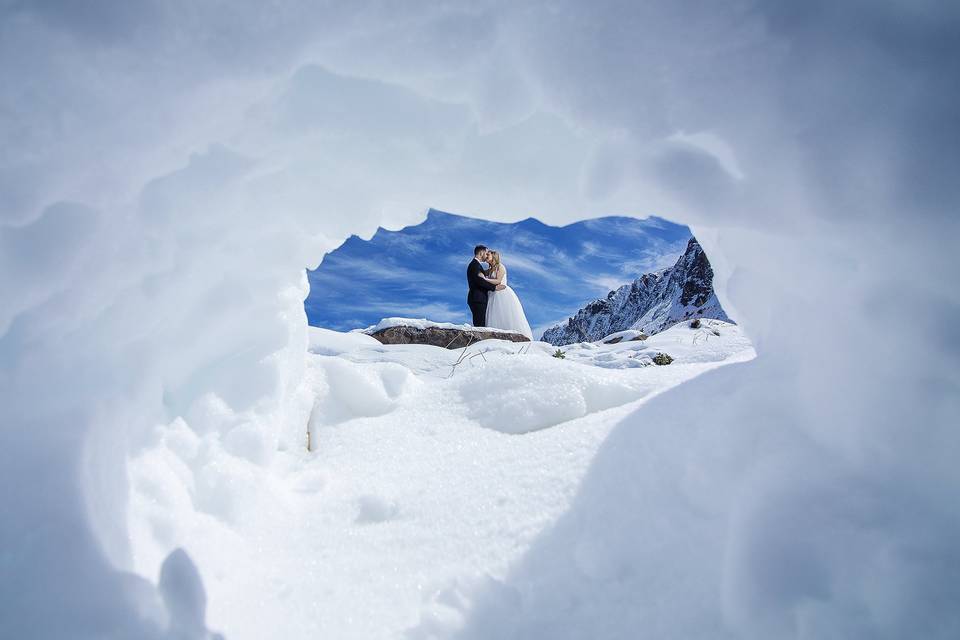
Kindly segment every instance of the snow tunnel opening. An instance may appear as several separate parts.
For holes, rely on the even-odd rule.
[[[427,380],[446,389],[445,401],[478,426],[510,434],[529,433],[642,400],[660,386],[656,379],[678,382],[719,364],[753,358],[752,344],[724,310],[713,287],[714,274],[709,260],[690,228],[659,217],[605,216],[554,227],[532,217],[514,222],[499,222],[431,209],[418,222],[392,230],[379,228],[365,239],[353,234],[325,255],[317,268],[308,271],[309,293],[303,302],[309,325],[308,369],[328,386],[317,393],[305,436],[308,450],[316,451],[325,439],[324,432],[356,419],[382,419],[405,402],[416,404]],[[502,306],[478,319],[469,271],[477,245],[496,251],[509,279],[506,291],[482,291],[486,309]],[[485,374],[505,381],[513,388],[501,410],[486,410],[471,390]],[[488,259],[481,255],[479,275],[495,277]],[[560,398],[550,385],[562,385],[568,396]],[[504,303],[514,305],[513,315],[502,313]],[[404,381],[418,380],[415,392]]]
[[[556,547],[575,563],[566,592],[558,591],[556,566],[540,571],[546,601],[581,603],[603,628],[624,617],[678,634],[768,637],[796,625],[875,637],[935,621],[945,637],[956,624],[939,587],[958,583],[950,549],[957,535],[951,504],[955,366],[953,251],[936,250],[956,229],[952,110],[953,57],[942,47],[948,16],[904,14],[899,4],[864,22],[861,7],[793,12],[771,7],[689,11],[672,3],[599,13],[586,3],[528,11],[456,10],[419,3],[412,11],[276,12],[196,15],[181,29],[175,11],[100,16],[17,3],[6,31],[11,88],[3,96],[13,138],[3,172],[1,394],[10,427],[2,452],[8,517],[2,534],[12,587],[0,619],[31,633],[157,637],[162,633],[127,633],[167,558],[173,580],[208,604],[207,624],[231,637],[384,637],[383,629],[400,629],[421,602],[420,566],[441,584],[459,578],[444,567],[493,567],[560,511],[590,453],[614,419],[600,412],[511,438],[494,428],[568,416],[623,396],[618,386],[582,385],[593,374],[605,384],[631,372],[579,367],[572,359],[501,356],[519,379],[550,383],[492,404],[482,398],[503,385],[490,366],[441,384],[412,370],[431,363],[411,347],[402,362],[354,360],[309,351],[305,269],[348,234],[414,222],[420,204],[470,203],[485,217],[546,209],[550,223],[571,223],[592,207],[629,212],[638,204],[694,225],[718,275],[717,293],[729,315],[748,326],[765,363],[731,368],[703,395],[662,394],[664,424],[687,426],[653,448],[640,437],[613,459],[593,495],[640,489],[664,497],[648,519],[636,494],[577,520],[622,537]],[[585,576],[615,583],[636,575],[654,590],[632,592],[630,611],[596,607]],[[408,544],[403,566],[390,553],[404,540],[435,534],[416,515],[431,514],[434,528],[465,523],[442,549]],[[494,621],[514,617],[516,600],[508,588],[491,591]],[[325,426],[319,457],[305,453],[304,424]],[[183,546],[198,565],[207,600],[186,567],[171,550]],[[117,568],[147,577],[135,603]],[[630,456],[645,450],[667,475],[669,483]],[[905,311],[917,330],[903,339],[890,333]],[[605,547],[638,554],[619,565],[599,551]],[[187,623],[203,622],[203,606],[184,608]],[[794,522],[817,533],[796,545]],[[660,589],[682,573],[691,588]],[[359,546],[380,552],[364,558],[342,552]],[[639,537],[633,511],[654,528]],[[455,582],[444,602],[463,602]],[[495,531],[486,515],[504,508]],[[693,507],[664,519],[674,503]],[[678,372],[677,364],[637,370]],[[578,629],[552,616],[553,628]],[[693,560],[665,566],[657,558]]]
[[[91,500],[89,525],[114,564],[151,578],[176,547],[184,547],[197,565],[209,594],[211,628],[257,627],[260,621],[230,617],[245,606],[241,594],[262,584],[282,583],[282,576],[254,561],[248,571],[236,568],[235,557],[254,557],[253,540],[306,545],[296,515],[317,509],[347,526],[333,531],[327,522],[311,522],[322,534],[368,536],[428,507],[421,496],[437,496],[463,481],[462,471],[485,459],[491,467],[514,468],[518,446],[536,468],[542,445],[562,461],[571,449],[581,471],[615,420],[665,387],[646,379],[655,371],[668,374],[670,385],[719,364],[716,355],[685,363],[673,346],[652,350],[660,332],[641,342],[624,335],[617,343],[573,349],[542,343],[521,349],[512,342],[475,351],[454,370],[459,352],[421,345],[387,345],[344,329],[369,327],[362,320],[334,332],[310,327],[304,301],[313,288],[304,266],[330,265],[339,242],[355,233],[367,238],[425,221],[424,192],[447,183],[439,203],[475,202],[474,220],[505,221],[496,211],[543,211],[544,229],[591,224],[576,188],[531,206],[544,190],[541,158],[511,169],[506,192],[499,174],[474,182],[477,172],[466,165],[435,173],[414,162],[410,169],[364,144],[345,145],[335,166],[304,151],[325,136],[297,119],[288,140],[270,128],[259,134],[279,137],[276,164],[260,161],[255,143],[238,140],[193,154],[185,166],[150,181],[142,190],[128,226],[103,227],[109,246],[122,246],[133,235],[134,269],[120,281],[136,283],[132,295],[118,294],[110,321],[92,330],[107,345],[111,334],[133,336],[119,344],[111,362],[93,353],[90,361],[119,363],[121,369],[136,370],[142,361],[151,365],[115,395],[143,398],[141,413],[131,404],[102,412],[111,427],[130,421],[131,453],[126,469],[102,452],[115,451],[109,430],[93,445],[86,494],[110,498]],[[537,116],[522,124],[528,150],[566,139],[558,172],[590,173],[597,163],[588,134],[572,139],[567,126],[554,116]],[[716,261],[714,233],[697,234],[721,275],[717,294],[732,317],[742,319],[723,297],[728,264]],[[537,254],[505,247],[504,257],[513,275],[525,277],[519,263]],[[686,340],[698,348],[719,342],[705,332],[688,326]],[[464,503],[497,508],[483,493],[469,493]],[[387,134],[404,139],[419,132],[401,123]],[[573,491],[575,478],[556,468],[553,477]],[[556,433],[576,434],[583,445],[551,439]],[[508,388],[491,407],[490,395],[505,379]],[[567,318],[587,296],[546,321]],[[653,362],[660,350],[675,360],[667,366]],[[510,505],[512,499],[488,484],[489,492]],[[444,507],[454,513],[464,509],[444,496]],[[530,531],[545,525],[516,516]],[[366,129],[360,125],[348,135],[366,140]],[[126,493],[111,491],[126,473]],[[463,447],[464,441],[486,447],[481,454]],[[343,568],[344,582],[364,579]],[[384,182],[370,189],[369,175],[379,175]],[[522,300],[529,296],[520,278],[516,283]],[[340,292],[337,303],[355,294],[353,288]],[[544,484],[542,499],[558,505]],[[431,273],[447,270],[426,259]],[[462,280],[463,261],[450,271]],[[294,84],[318,79],[297,74]],[[483,527],[464,511],[462,520]],[[464,282],[452,285],[463,299]],[[275,557],[294,562],[281,548]]]
[[[128,224],[103,227],[109,246],[121,247],[132,229],[147,228],[131,246],[144,260],[128,275],[133,295],[120,289],[108,320],[92,329],[98,344],[118,345],[109,360],[90,352],[91,370],[115,387],[118,406],[103,409],[103,425],[132,424],[130,454],[125,467],[108,455],[117,451],[109,428],[91,445],[86,484],[90,528],[113,564],[152,578],[175,548],[183,547],[195,562],[209,592],[211,628],[258,622],[230,617],[243,607],[241,592],[282,577],[257,563],[241,571],[236,566],[236,557],[253,557],[253,540],[308,544],[294,529],[303,509],[327,511],[329,499],[344,531],[329,530],[329,522],[313,522],[323,533],[372,535],[362,527],[400,522],[425,504],[418,492],[437,496],[463,481],[462,471],[484,458],[493,467],[514,465],[517,446],[526,451],[528,464],[540,464],[539,448],[557,432],[577,434],[583,447],[559,439],[545,448],[562,461],[572,446],[581,471],[614,423],[638,403],[667,387],[648,379],[655,370],[670,375],[661,382],[674,384],[719,364],[729,353],[684,361],[666,330],[639,342],[627,336],[612,344],[569,349],[541,343],[520,353],[514,342],[480,350],[450,377],[459,352],[422,345],[385,345],[359,333],[310,328],[304,302],[312,287],[304,265],[332,264],[335,248],[353,232],[371,238],[430,218],[409,193],[385,210],[364,202],[335,201],[349,213],[324,219],[315,214],[316,192],[287,203],[286,195],[313,183],[300,175],[278,177],[227,147],[215,146],[192,157],[185,167],[147,183]],[[718,244],[709,229],[698,236],[720,275],[716,293],[736,321],[742,319],[723,299],[728,266],[710,249]],[[566,225],[590,225],[591,218],[565,213],[530,222],[551,232]],[[475,221],[504,221],[490,211],[523,209],[507,196],[478,208]],[[502,243],[522,299],[527,297],[518,260],[530,261],[531,250],[517,251]],[[464,298],[463,271],[473,238],[451,268],[458,297]],[[718,341],[702,330],[683,326],[689,346],[715,346]],[[122,387],[102,363],[140,372]],[[467,503],[498,507],[481,494],[470,494]],[[575,488],[575,478],[556,468],[553,477]],[[660,350],[675,359],[669,366],[652,362]],[[464,441],[491,447],[480,454],[463,447]],[[492,405],[489,397],[506,380],[507,390]],[[271,224],[263,224],[262,211],[277,206]],[[468,201],[474,193],[465,188],[461,197],[441,201]],[[384,450],[410,454],[385,461]],[[461,506],[444,499],[445,508],[457,513]],[[545,524],[517,518],[532,530]],[[653,349],[664,335],[674,344]],[[344,568],[344,580],[363,579]],[[114,343],[111,335],[130,335],[129,340]],[[410,473],[423,482],[415,487],[406,478]],[[442,270],[431,260],[423,261],[433,272]],[[751,356],[746,339],[738,353]],[[339,329],[368,327],[362,321]],[[142,404],[126,403],[136,393]],[[403,438],[415,435],[416,448]]]
[[[320,630],[336,636],[344,630],[336,612],[355,611],[360,591],[335,585],[362,585],[369,636],[384,628],[402,629],[421,606],[422,567],[431,567],[429,579],[434,585],[460,579],[465,566],[480,566],[501,574],[536,535],[562,515],[608,434],[647,399],[721,365],[752,359],[753,349],[737,324],[686,314],[642,339],[630,328],[566,345],[489,339],[454,348],[432,344],[383,344],[370,329],[392,314],[395,296],[372,306],[375,321],[343,308],[343,325],[313,327],[310,291],[325,293],[319,307],[369,298],[364,264],[373,264],[368,277],[392,294],[396,279],[415,280],[446,270],[452,275],[438,284],[453,289],[461,308],[436,300],[399,299],[427,312],[402,314],[427,325],[432,310],[463,315],[438,317],[436,325],[458,327],[467,321],[465,269],[475,243],[501,248],[521,300],[537,300],[535,289],[550,280],[549,268],[532,263],[535,252],[497,238],[494,227],[518,238],[516,224],[527,234],[573,231],[577,244],[590,243],[579,231],[611,236],[651,222],[637,217],[585,220],[558,227],[530,219],[510,223],[431,212],[394,231],[380,229],[326,250],[318,267],[291,287],[288,269],[270,283],[279,290],[283,321],[275,325],[276,306],[255,315],[284,339],[279,350],[266,339],[245,347],[271,350],[269,357],[240,354],[241,377],[264,371],[286,377],[267,402],[236,408],[226,393],[204,392],[155,433],[155,440],[130,461],[129,527],[134,570],[151,576],[177,546],[184,547],[197,566],[208,594],[208,627],[260,635],[276,634],[278,624],[304,624],[304,616],[288,616],[291,609],[308,612]],[[654,272],[672,268],[687,255],[689,229],[657,218],[675,232],[649,264]],[[423,234],[446,247],[436,223],[455,223],[458,249],[427,247],[430,256],[415,254],[410,234]],[[243,604],[252,589],[264,590],[272,610],[247,617]],[[229,371],[230,360],[185,383],[204,387]],[[593,292],[608,284],[633,286],[645,274],[620,282],[594,277]],[[383,563],[391,564],[390,580],[369,579]],[[398,264],[386,259],[381,244],[399,255]],[[485,225],[485,232],[464,231],[464,224]],[[673,358],[668,364],[652,361],[660,352]],[[321,603],[308,596],[319,588],[326,594]],[[570,300],[571,314],[589,300]],[[372,250],[361,260],[350,250]],[[606,262],[623,264],[619,253]],[[425,266],[411,273],[410,262]],[[229,307],[215,322],[229,318]],[[501,524],[486,534],[492,520]]]
[[[475,243],[502,248],[504,264],[515,266],[513,281],[521,301],[539,299],[534,289],[550,280],[549,268],[531,263],[536,253],[506,241],[522,228],[529,247],[536,232],[552,236],[566,229],[580,246],[590,241],[577,233],[621,236],[652,221],[634,217],[589,219],[558,227],[528,219],[512,223],[431,212],[394,231],[379,229],[326,251],[318,267],[282,294],[290,340],[271,364],[296,373],[271,410],[236,410],[221,396],[205,393],[188,411],[160,429],[158,442],[131,461],[130,527],[135,569],[149,576],[177,544],[185,547],[197,564],[209,594],[209,627],[268,635],[290,618],[288,609],[317,612],[318,628],[336,636],[344,630],[336,613],[355,610],[359,591],[334,585],[362,585],[369,636],[384,628],[402,629],[420,606],[423,566],[436,586],[461,579],[465,566],[480,566],[501,574],[535,536],[562,515],[608,434],[647,399],[721,365],[752,359],[754,349],[737,324],[686,314],[638,341],[638,330],[622,329],[567,345],[493,339],[471,342],[457,349],[448,344],[380,343],[373,329],[394,312],[396,279],[420,282],[425,275],[450,272],[437,284],[461,303],[398,298],[425,311],[393,324],[428,329],[431,311],[463,314],[437,317],[436,325],[467,331],[465,270]],[[674,231],[648,264],[655,273],[674,268],[688,254],[689,229],[658,218],[654,224]],[[266,589],[275,610],[256,616],[239,615],[250,589]],[[369,306],[376,319],[356,315],[344,302],[375,299],[366,289],[372,281],[390,294]],[[322,328],[316,310],[341,304],[342,324]],[[593,277],[596,292],[607,284],[632,287],[644,274],[619,282]],[[370,580],[382,563],[391,563],[390,580]],[[443,225],[455,226],[456,243],[444,243]],[[423,256],[412,234],[432,239]],[[322,604],[304,595],[319,589],[325,592]],[[587,301],[570,298],[571,314]],[[670,363],[653,362],[660,352],[670,356]],[[483,230],[464,230],[464,225],[484,225]],[[606,263],[624,263],[618,253]],[[238,568],[236,557],[252,559]],[[383,255],[400,255],[396,264]],[[630,252],[629,235],[621,250]],[[310,292],[324,292],[319,302]]]

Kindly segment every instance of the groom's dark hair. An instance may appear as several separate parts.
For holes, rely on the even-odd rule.
[[[482,251],[486,251],[487,247],[483,245],[477,245],[474,250],[474,254],[475,256],[481,252]]]

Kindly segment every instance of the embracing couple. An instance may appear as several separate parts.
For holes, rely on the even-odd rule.
[[[479,327],[488,327],[518,332],[532,340],[532,332],[526,318],[518,296],[507,284],[507,269],[501,261],[499,252],[490,250],[481,244],[474,248],[474,257],[467,267],[468,295],[467,301],[473,317],[473,325]],[[486,270],[482,263],[488,264]]]

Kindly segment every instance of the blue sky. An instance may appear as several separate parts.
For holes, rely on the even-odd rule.
[[[645,273],[672,265],[683,250],[691,233],[688,227],[654,217],[647,218],[605,217],[560,227],[548,226],[533,218],[514,223],[497,223],[431,210],[423,223],[396,231],[378,230],[368,242],[354,235],[326,257],[316,270],[308,272],[311,290],[305,304],[310,325],[345,330],[368,326],[388,316],[416,317],[445,322],[468,322],[465,271],[476,243],[498,250],[509,269],[509,282],[519,296],[535,333],[572,315],[580,306]]]

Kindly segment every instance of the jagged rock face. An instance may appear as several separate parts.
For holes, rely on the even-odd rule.
[[[498,339],[519,342],[529,342],[528,338],[518,333],[491,331],[476,331],[460,329],[433,327],[422,328],[407,326],[396,326],[377,331],[369,334],[383,344],[426,344],[451,349],[461,348],[486,339]]]
[[[643,275],[633,282],[609,293],[606,298],[593,301],[580,310],[564,324],[550,328],[543,334],[543,340],[557,346],[578,342],[599,340],[612,333],[629,329],[641,330],[648,335],[652,335],[676,323],[693,317],[712,318],[730,321],[717,299],[712,286],[713,272],[708,259],[696,239],[691,237],[684,253],[672,267]]]

